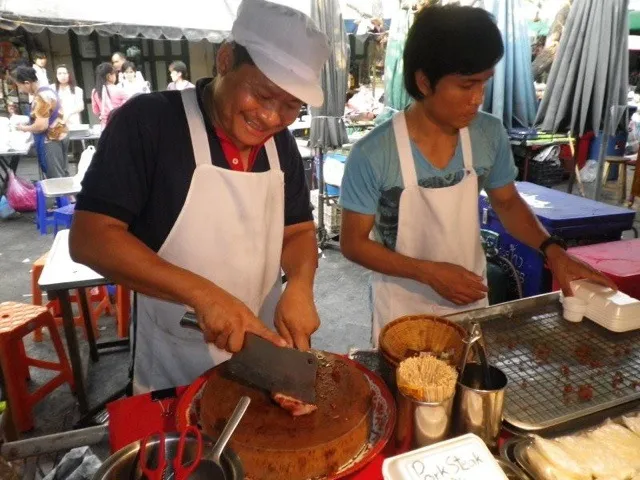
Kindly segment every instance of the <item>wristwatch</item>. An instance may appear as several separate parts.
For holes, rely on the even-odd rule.
[[[548,238],[540,245],[539,250],[543,256],[546,261],[547,257],[546,252],[549,246],[554,245],[560,246],[562,249],[567,250],[567,246],[566,242],[562,239],[553,235]]]

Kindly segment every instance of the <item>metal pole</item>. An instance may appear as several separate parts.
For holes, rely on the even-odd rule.
[[[108,441],[109,435],[108,425],[101,425],[93,427],[37,437],[29,439],[15,441],[3,444],[0,449],[0,454],[6,459],[10,461],[61,451],[67,451],[79,447],[98,444],[103,441]]]
[[[318,160],[318,222],[317,235],[320,248],[324,247],[327,239],[327,236],[324,219],[325,184],[323,167],[324,153],[322,147],[317,147],[317,154],[315,158]]]

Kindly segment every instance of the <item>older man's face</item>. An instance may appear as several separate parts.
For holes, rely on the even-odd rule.
[[[126,60],[119,55],[115,53],[112,57],[112,64],[115,69],[119,72],[121,71],[123,63]]]
[[[263,144],[265,140],[286,128],[295,121],[300,111],[302,102],[273,83],[255,66],[246,64],[242,65],[235,69],[231,68],[233,60],[232,46],[224,46],[232,51],[219,56],[219,74],[216,87],[216,110],[225,130],[239,145],[252,146]],[[227,53],[231,55],[225,59]]]

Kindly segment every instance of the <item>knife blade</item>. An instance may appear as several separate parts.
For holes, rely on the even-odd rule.
[[[310,404],[315,404],[315,388],[318,360],[314,354],[286,347],[279,347],[261,337],[247,332],[242,349],[227,361],[226,371],[233,377],[258,388],[266,390],[273,394],[279,393]],[[187,312],[180,321],[181,326],[202,331],[193,312]]]

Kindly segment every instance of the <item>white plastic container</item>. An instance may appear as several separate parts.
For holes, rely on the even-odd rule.
[[[586,280],[580,280],[572,282],[572,286],[575,297],[579,298],[587,302],[587,306],[585,316],[591,320],[612,331],[617,332],[624,332],[634,330],[640,328],[640,300],[631,297],[621,292],[616,292],[609,288],[598,285]]]
[[[581,298],[573,296],[571,297],[564,297],[563,302],[563,318],[568,321],[575,323],[582,321],[587,309],[587,302]]]
[[[478,436],[471,434],[462,436],[387,459],[383,463],[383,476],[385,480],[427,480],[431,479],[446,480],[509,480],[487,447]]]

